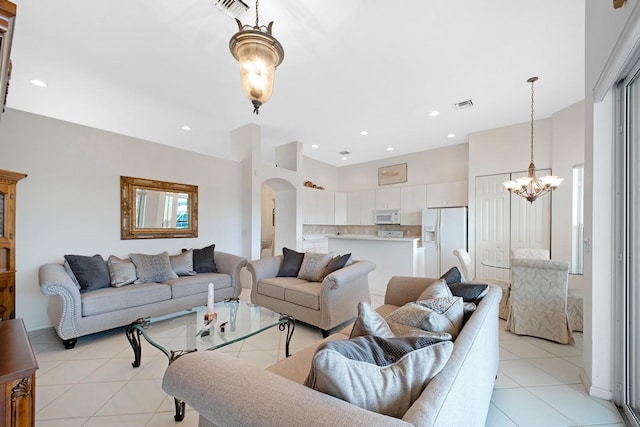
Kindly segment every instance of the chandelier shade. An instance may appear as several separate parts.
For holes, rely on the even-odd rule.
[[[271,34],[273,21],[266,27],[258,25],[258,1],[256,1],[256,22],[254,26],[244,25],[236,18],[239,31],[233,35],[229,43],[230,50],[235,59],[239,62],[241,83],[244,93],[254,106],[253,113],[258,114],[260,106],[268,101],[272,94],[276,69],[282,62],[284,58],[284,51],[281,45]]]
[[[504,187],[511,193],[515,194],[524,198],[532,203],[540,196],[548,192],[555,190],[561,183],[564,179],[550,175],[539,178],[536,177],[536,170],[533,158],[534,130],[534,82],[538,80],[538,77],[531,77],[526,81],[531,84],[531,113],[530,136],[530,163],[528,169],[528,175],[514,180],[503,182]]]

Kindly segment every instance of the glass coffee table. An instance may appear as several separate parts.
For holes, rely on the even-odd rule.
[[[285,352],[286,357],[290,356],[289,346],[295,327],[295,318],[285,314],[278,314],[262,307],[233,298],[215,304],[216,318],[209,322],[205,321],[206,306],[199,307],[165,316],[137,319],[127,326],[126,335],[132,347],[134,354],[133,368],[140,367],[142,353],[141,336],[150,344],[158,349],[167,357],[169,365],[182,355],[197,351],[212,351],[244,340],[267,330],[277,327],[282,332],[286,331]],[[175,421],[181,421],[184,417],[185,403],[175,399],[176,410]]]

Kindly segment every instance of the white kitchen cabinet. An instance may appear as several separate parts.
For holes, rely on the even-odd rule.
[[[401,225],[421,225],[422,217],[422,209],[427,208],[427,186],[423,184],[424,185],[409,186],[401,187]]]
[[[401,209],[401,187],[393,187],[395,188],[375,189],[375,209],[383,210],[384,209]]]
[[[468,206],[468,187],[466,181],[457,181],[453,182],[432,184],[427,184],[427,207],[443,207],[464,206]]]
[[[375,193],[372,189],[368,191],[356,191],[347,193],[347,223],[350,225],[374,225],[375,197]]]
[[[334,192],[334,225],[347,225],[347,192]]]
[[[301,192],[302,201],[303,223],[304,224],[334,225],[334,193],[330,191],[313,189],[313,188],[304,187]]]

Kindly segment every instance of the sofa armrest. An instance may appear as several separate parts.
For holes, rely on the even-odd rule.
[[[370,261],[357,261],[330,274],[325,277],[322,283],[319,302],[321,318],[318,326],[323,330],[328,331],[348,319],[352,318],[356,316],[358,303],[362,301],[371,302],[368,281],[368,274],[375,269],[375,264]]]
[[[64,340],[75,338],[80,335],[77,328],[78,322],[82,315],[81,295],[79,290],[61,263],[50,263],[41,266],[39,270],[39,280],[41,292],[46,295],[57,295],[61,297],[62,307],[60,319],[52,319],[60,338]]]
[[[248,263],[247,268],[251,276],[251,302],[255,304],[256,302],[257,283],[264,278],[276,277],[283,259],[283,255],[278,255],[276,256],[268,257],[251,261]]]
[[[231,283],[233,287],[237,289],[238,296],[240,292],[240,270],[247,265],[247,260],[243,257],[220,251],[214,251],[214,259],[219,273],[225,273],[231,275]]]
[[[390,426],[410,426],[404,421],[365,410],[344,401],[309,388],[273,373],[249,364],[225,353],[217,351],[191,353],[180,357],[167,368],[163,378],[162,387],[165,392],[185,402],[214,425],[256,426],[271,427],[307,425],[311,422],[315,426],[336,426],[340,425],[365,426],[381,425]]]
[[[431,284],[440,279],[436,278],[432,278],[405,276],[394,276],[389,280],[386,291],[384,303],[390,305],[401,306],[409,302],[416,301],[422,292]]]

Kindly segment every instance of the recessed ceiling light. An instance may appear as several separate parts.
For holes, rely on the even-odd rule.
[[[44,81],[37,79],[33,79],[29,82],[35,86],[43,88],[48,86],[47,85]]]
[[[347,158],[346,156],[342,156],[344,157],[340,157],[342,158],[340,159],[344,161],[348,159]]]
[[[435,117],[439,115],[439,111],[435,110],[434,110],[429,113],[430,118],[431,117]]]
[[[360,135],[364,136],[368,135],[368,132],[364,130],[360,132]]]
[[[447,135],[447,138],[454,138],[456,135],[453,133],[451,133]]]
[[[180,128],[185,131],[190,131],[191,129],[191,127],[187,125],[184,125]]]
[[[318,144],[312,144],[312,146],[310,147],[314,148],[318,148],[319,147]]]
[[[389,151],[393,151],[395,149],[393,147],[389,147],[385,150]]]

